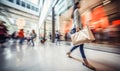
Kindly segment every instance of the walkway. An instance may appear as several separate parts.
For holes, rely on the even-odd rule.
[[[32,47],[28,45],[24,44],[23,46],[19,46],[18,44],[11,44],[7,45],[7,43],[5,44],[6,48],[0,48],[0,71],[93,71],[89,69],[82,65],[82,63],[74,60],[67,57],[66,53],[68,52],[71,47],[72,46],[66,45],[65,46],[65,42],[63,42],[59,45],[54,45],[56,44],[49,42],[44,43],[46,44],[39,44],[39,46]],[[120,55],[118,54],[103,52],[89,49],[85,49],[86,55],[90,63],[97,68],[97,71],[120,71]],[[79,48],[72,53],[72,56],[76,57],[81,59],[81,57],[79,53]]]

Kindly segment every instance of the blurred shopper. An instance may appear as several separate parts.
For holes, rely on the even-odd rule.
[[[31,35],[30,41],[32,42],[32,46],[34,46],[34,44],[35,46],[34,41],[37,35],[35,32],[35,30],[31,30],[33,31],[29,34]]]
[[[13,39],[17,39],[17,32],[15,30],[11,35],[12,40]]]
[[[24,29],[20,29],[18,33],[19,41],[20,39],[19,43],[22,44],[23,44],[25,38],[24,37]]]
[[[49,35],[50,41],[52,38],[52,36],[50,32]]]
[[[13,42],[16,43],[17,38],[18,40],[17,33],[15,30],[11,35],[11,39],[13,39]]]
[[[68,33],[67,34],[66,32],[64,37],[66,42],[68,39]]]
[[[2,21],[0,23],[0,44],[1,44],[5,43],[8,36],[8,32],[7,34],[8,30],[7,27],[3,24],[6,22]]]
[[[79,10],[80,6],[79,2],[76,2],[74,6],[72,17],[73,19],[73,27],[72,25],[73,30],[72,33],[78,32],[79,30],[83,29],[83,27],[80,21],[80,15]],[[71,51],[73,51],[77,48],[79,48],[80,52],[84,62],[83,65],[86,65],[84,66],[88,67],[92,69],[96,69],[91,65],[90,65],[88,61],[84,52],[84,44],[80,44],[82,45],[73,46],[73,48],[67,53],[68,57],[72,58],[70,54],[73,52]]]
[[[55,37],[55,42],[57,46],[58,42],[60,45],[60,36],[61,36],[59,32],[57,31],[56,30]]]
[[[27,44],[31,43],[30,42],[31,36],[29,30],[25,33],[25,37],[27,41]]]

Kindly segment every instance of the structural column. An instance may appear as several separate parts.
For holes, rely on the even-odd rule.
[[[52,41],[54,44],[55,40],[55,14],[54,7],[52,7]]]
[[[44,41],[46,38],[46,22],[44,22]]]
[[[57,25],[57,30],[60,31],[60,22],[59,18],[60,19],[58,14],[56,18],[57,22],[56,21]]]

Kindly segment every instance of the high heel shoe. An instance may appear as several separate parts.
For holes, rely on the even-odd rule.
[[[81,63],[88,68],[93,70],[96,71],[96,68],[92,66],[90,66],[84,63]]]
[[[68,52],[66,53],[70,59],[71,58],[73,57],[69,55],[71,54],[70,53],[72,52]]]

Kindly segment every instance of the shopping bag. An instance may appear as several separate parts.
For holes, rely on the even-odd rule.
[[[88,34],[88,40],[90,41],[94,41],[95,39],[95,38],[91,30],[87,24],[86,29],[87,32],[88,30],[87,36]]]
[[[86,27],[79,31],[71,35],[71,38],[73,45],[81,45],[79,44],[87,43],[91,41],[95,40],[95,38],[92,32],[88,26],[86,26]]]

